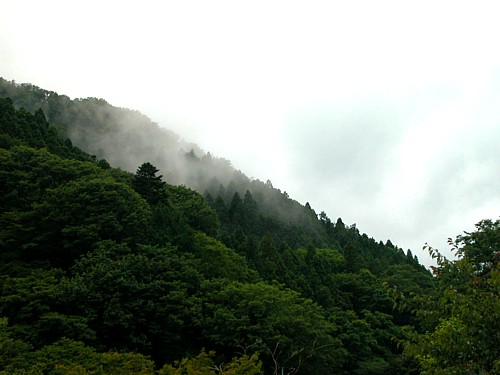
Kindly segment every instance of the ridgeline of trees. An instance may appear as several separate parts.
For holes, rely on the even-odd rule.
[[[139,161],[132,172],[114,168],[104,158],[90,155],[59,134],[70,135],[75,129],[58,119],[92,118],[91,111],[81,114],[78,110],[99,105],[120,112],[101,100],[72,100],[28,85],[19,85],[3,80],[0,86],[18,99],[0,98],[0,373],[95,374],[121,373],[142,374],[442,374],[499,373],[499,221],[482,221],[475,232],[459,236],[455,243],[458,259],[450,262],[431,249],[439,261],[433,276],[412,255],[389,242],[379,243],[338,219],[334,224],[323,211],[318,216],[307,203],[304,207],[267,183],[247,179],[242,173],[233,171],[223,184],[217,167],[205,174],[196,190],[169,182],[168,173],[163,178],[153,159]],[[195,176],[196,170],[217,160],[206,155],[200,158],[193,152],[184,153],[183,176]],[[94,121],[106,125],[106,117]],[[49,122],[44,115],[47,110],[51,111]]]

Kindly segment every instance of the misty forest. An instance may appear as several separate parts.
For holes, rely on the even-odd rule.
[[[431,247],[426,248],[437,264],[428,271],[411,251],[371,238],[356,227],[300,203],[267,181],[249,178],[228,161],[201,150],[137,111],[114,107],[101,98],[74,99],[31,85],[0,79],[0,374],[275,374],[500,374],[499,219],[487,218],[476,224],[476,231],[459,234],[448,242],[456,257],[448,259]]]

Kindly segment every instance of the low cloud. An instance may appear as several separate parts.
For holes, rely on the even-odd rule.
[[[467,92],[442,87],[438,98],[434,87],[427,92],[434,98],[428,100],[419,93],[400,99],[374,102],[362,101],[305,109],[289,121],[285,139],[289,157],[289,179],[295,181],[296,194],[312,200],[313,208],[326,211],[331,218],[342,217],[347,224],[356,222],[360,230],[379,240],[390,239],[400,247],[409,248],[426,264],[431,264],[431,260],[421,249],[426,242],[449,254],[446,240],[472,228],[481,219],[492,218],[500,212],[500,196],[498,176],[494,171],[500,167],[500,156],[497,151],[500,136],[495,129],[500,121],[500,116],[491,116],[495,103],[500,104],[500,93],[490,88],[485,94],[491,100],[486,103]]]

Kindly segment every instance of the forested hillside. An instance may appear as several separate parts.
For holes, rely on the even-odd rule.
[[[209,193],[215,201],[219,196],[228,210],[236,192],[243,198],[248,189],[259,206],[259,210],[269,217],[301,228],[306,227],[307,232],[315,232],[316,238],[321,231],[316,213],[312,213],[313,219],[311,221],[311,211],[289,197],[286,193],[274,188],[269,180],[265,182],[250,179],[242,172],[232,167],[230,161],[204,152],[197,145],[183,141],[174,133],[157,125],[144,115],[136,111],[112,106],[102,99],[92,98],[71,100],[68,96],[45,90],[31,84],[20,84],[0,78],[0,97],[9,97],[17,109],[23,108],[32,113],[41,108],[48,120],[59,132],[64,137],[68,137],[75,146],[98,158],[107,160],[111,165],[132,173],[146,160],[159,169],[166,182],[176,185],[185,185],[203,194]]]
[[[123,125],[134,139],[136,132],[164,132],[139,113],[116,108],[99,99],[74,100],[28,85],[19,85],[2,80],[0,105],[0,373],[101,374],[111,373],[162,374],[369,374],[465,373],[472,371],[498,372],[498,256],[499,222],[484,221],[475,233],[456,239],[460,260],[452,263],[439,257],[434,279],[410,252],[405,253],[391,242],[378,242],[338,219],[334,224],[323,211],[318,216],[309,205],[303,206],[267,183],[251,181],[224,161],[201,153],[195,146],[179,155],[184,164],[176,164],[177,171],[160,171],[156,162],[183,149],[185,144],[174,137],[151,155],[129,149],[132,165],[117,167],[107,150],[88,150],[83,140],[109,137]],[[191,180],[203,169],[204,175],[191,187],[171,183],[188,175]],[[133,123],[122,123],[123,112],[142,120],[134,131]],[[444,372],[453,361],[455,372]],[[462,355],[456,357],[458,342]]]

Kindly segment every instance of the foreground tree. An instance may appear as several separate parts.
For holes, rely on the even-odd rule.
[[[118,244],[112,241],[104,241],[99,243],[96,250],[87,254],[79,259],[73,268],[74,276],[65,280],[60,286],[63,307],[69,315],[89,317],[88,325],[97,333],[94,346],[104,350],[116,349],[122,352],[137,351],[151,356],[156,361],[168,360],[182,357],[183,353],[195,342],[191,321],[198,310],[196,300],[193,296],[202,276],[196,270],[198,262],[188,255],[177,254],[174,248],[167,245],[161,248],[145,245],[140,245],[133,249],[123,244]]]
[[[417,358],[424,370],[423,374],[500,374],[500,272],[499,268],[500,250],[499,246],[500,234],[500,221],[484,220],[476,225],[477,231],[457,237],[456,241],[448,240],[458,258],[451,262],[434,249],[428,248],[431,254],[437,261],[437,266],[432,270],[439,283],[438,295],[427,297],[416,297],[411,301],[419,305],[417,311],[427,332],[413,336],[413,341],[407,346],[406,351]]]
[[[203,292],[202,313],[199,323],[205,337],[209,338],[219,352],[233,353],[235,347],[244,348],[244,352],[257,352],[267,373],[280,374],[282,369],[288,368],[286,373],[293,374],[301,373],[310,374],[338,373],[344,361],[346,354],[341,341],[332,335],[336,327],[326,320],[320,307],[310,300],[303,298],[296,292],[263,282],[253,283],[243,283],[222,279],[205,282],[202,286]]]
[[[157,373],[160,375],[257,375],[262,374],[262,364],[258,359],[257,353],[250,356],[244,355],[240,357],[235,357],[227,364],[216,365],[214,360],[215,352],[212,351],[208,353],[203,350],[199,355],[193,358],[184,358],[173,365],[167,364]]]

